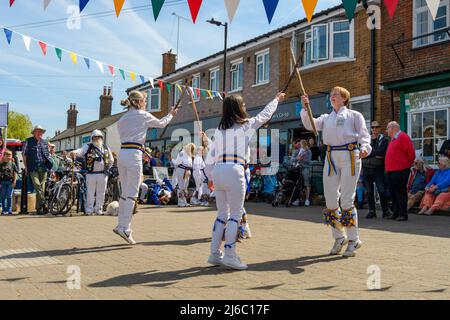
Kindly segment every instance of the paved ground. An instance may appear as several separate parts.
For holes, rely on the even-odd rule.
[[[52,217],[24,216],[0,217],[0,299],[242,299],[450,299],[450,216],[427,217],[411,215],[408,223],[361,219],[361,239],[365,241],[356,258],[347,259],[326,255],[332,244],[329,231],[321,222],[321,208],[273,208],[266,204],[251,204],[246,205],[254,238],[239,246],[240,255],[249,266],[249,271],[237,272],[218,267],[208,267],[206,261],[209,251],[210,231],[215,213],[212,208],[197,208],[181,209],[169,207],[159,209],[143,207],[133,221],[137,246],[131,247],[111,232],[116,223],[116,217]],[[76,290],[76,268],[80,270],[81,288]],[[368,280],[374,286],[380,290],[368,290]],[[75,289],[68,289],[67,279],[74,280],[69,282]]]

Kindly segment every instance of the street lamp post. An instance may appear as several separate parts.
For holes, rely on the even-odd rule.
[[[217,26],[223,26],[224,28],[224,56],[223,75],[223,93],[227,92],[226,91],[226,79],[227,59],[227,46],[228,28],[228,24],[227,22],[223,23],[212,18],[211,20],[207,20],[207,22],[213,24]]]

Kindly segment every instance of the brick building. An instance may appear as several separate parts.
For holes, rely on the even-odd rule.
[[[403,130],[407,132],[413,140],[416,149],[428,163],[435,163],[440,146],[450,135],[449,117],[450,99],[450,0],[441,0],[436,20],[434,22],[424,0],[405,0],[399,4],[392,23],[383,6],[382,18],[382,48],[381,107],[376,114],[384,126],[390,120],[394,119],[399,121]]]
[[[316,116],[330,111],[331,107],[328,101],[328,93],[334,86],[339,85],[348,88],[352,94],[350,107],[362,112],[368,123],[374,113],[374,106],[380,103],[380,97],[370,88],[378,88],[373,84],[380,83],[379,61],[373,60],[379,47],[379,39],[372,43],[373,32],[367,26],[368,16],[363,6],[359,4],[353,21],[349,23],[342,5],[330,8],[315,15],[309,24],[305,18],[227,49],[226,94],[238,93],[243,96],[250,114],[254,115],[264,107],[284,86],[291,72],[293,64],[290,60],[290,47],[298,57],[302,51],[301,72],[306,89],[310,97],[313,112]],[[222,91],[223,53],[222,51],[175,70],[175,57],[171,52],[163,54],[163,74],[157,79],[171,83],[183,83],[188,77],[193,76],[193,87]],[[280,105],[270,124],[269,129],[278,129],[280,134],[280,160],[290,153],[293,141],[298,138],[307,138],[314,135],[304,129],[300,120],[301,103],[298,84],[294,80],[287,91],[288,99]],[[164,136],[160,138],[161,129],[149,129],[148,142],[151,146],[166,150],[178,142],[170,140],[173,130],[180,128],[188,129],[188,134],[193,134],[195,116],[189,101],[185,97],[181,109]],[[170,94],[166,87],[158,88],[156,80],[154,89],[149,82],[128,89],[128,91],[135,89],[148,92],[148,110],[159,116],[166,114],[168,110],[178,99],[180,92],[172,87]],[[202,123],[202,130],[216,128],[220,120],[222,101],[217,98],[212,99],[199,96],[196,104]],[[376,4],[380,1],[368,1]]]

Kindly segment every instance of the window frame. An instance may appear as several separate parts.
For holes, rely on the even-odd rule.
[[[172,106],[175,106],[178,100],[181,96],[181,92],[178,90],[177,85],[177,84],[181,86],[182,86],[182,82],[183,81],[179,80],[177,81],[176,81],[174,86],[173,93],[173,101]]]
[[[417,8],[416,5],[416,0],[413,0],[413,8],[412,13],[413,17],[412,21],[413,29],[413,38],[420,36],[417,29],[417,22],[418,22],[417,18],[418,14],[426,12],[428,16],[427,26],[427,30],[426,34],[438,31],[442,29],[434,30],[434,22],[435,22],[432,18],[431,14],[426,3],[423,7]],[[434,39],[434,35],[429,35],[431,36],[423,37],[418,39],[412,40],[412,48],[415,49],[427,47],[433,45],[442,43],[450,41],[450,36],[446,36],[444,39],[436,41]],[[441,0],[440,2],[439,9],[444,6],[448,7],[447,8],[446,16],[447,24],[446,28],[450,27],[450,0]],[[425,44],[418,44],[418,41],[423,41],[423,39],[427,39]]]
[[[268,49],[265,49],[255,53],[255,82],[254,86],[256,86],[270,83],[270,48],[266,48]],[[262,71],[263,77],[266,73],[268,67],[269,72],[268,75],[268,79],[265,79],[258,81],[258,68],[260,64],[264,65],[263,66],[263,73]],[[265,58],[266,54],[269,57],[268,66],[265,65]],[[258,62],[258,58],[263,56],[262,63],[259,63]]]
[[[316,61],[314,59],[314,30],[319,28],[320,27],[325,27],[326,29],[326,53],[326,57],[321,59],[318,58],[316,63],[321,63],[319,62],[330,60],[330,42],[329,44],[330,38],[330,32],[329,23],[323,23],[325,24],[320,24],[312,25],[311,28],[311,57],[312,61]]]
[[[197,74],[193,74],[192,79],[193,98],[193,100],[196,102],[200,101],[200,99],[201,93],[198,97],[197,94],[196,89],[201,87],[201,74],[199,73],[195,73]],[[194,79],[197,78],[198,78],[198,85],[196,86],[194,86]]]
[[[239,58],[241,59],[234,60],[230,62],[230,91],[231,93],[234,92],[242,91],[243,89],[243,81],[244,79],[243,74],[244,70],[243,69],[244,67],[243,58]],[[233,74],[236,74],[238,78],[237,84],[241,83],[241,86],[237,86],[236,88],[233,88]],[[239,66],[237,65],[241,65],[242,69],[242,78],[240,78],[240,74],[239,69],[233,71],[233,66]]]
[[[157,87],[153,87],[155,88],[149,88],[147,94],[147,105],[146,110],[151,113],[154,112],[160,112],[161,110],[161,88]],[[158,109],[152,109],[151,107],[151,103],[153,95],[153,91],[156,91],[154,90],[158,90]]]
[[[330,60],[338,60],[343,59],[354,58],[354,37],[352,37],[352,34],[354,34],[354,25],[353,20],[349,23],[349,27],[348,31],[334,31],[334,25],[338,23],[347,22],[349,21],[347,20],[336,20],[338,21],[334,21],[330,22],[330,48],[329,52],[331,57]],[[334,35],[337,33],[349,33],[349,56],[347,57],[335,57],[334,54]]]
[[[210,91],[220,91],[220,82],[219,84],[220,78],[220,66],[216,66],[216,67],[209,69],[209,84],[208,86]],[[212,74],[216,74],[214,78],[216,82],[216,88],[212,88]]]

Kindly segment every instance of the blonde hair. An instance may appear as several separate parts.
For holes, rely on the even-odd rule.
[[[140,109],[139,108],[139,101],[147,99],[146,98],[146,94],[147,93],[136,90],[134,90],[129,93],[127,98],[123,100],[119,103],[129,109],[130,108]]]
[[[446,169],[450,168],[450,159],[448,157],[442,156],[444,157],[439,157],[439,163],[441,163],[445,168]]]
[[[336,86],[330,91],[332,92],[336,91],[339,92],[339,93],[344,100],[344,105],[348,105],[349,101],[351,97],[350,93],[346,88],[338,86]]]
[[[184,148],[185,153],[189,156],[192,157],[196,154],[195,153],[196,147],[194,143],[191,143],[187,144]]]
[[[301,146],[304,150],[309,150],[309,145],[307,141],[302,139],[300,142]]]

